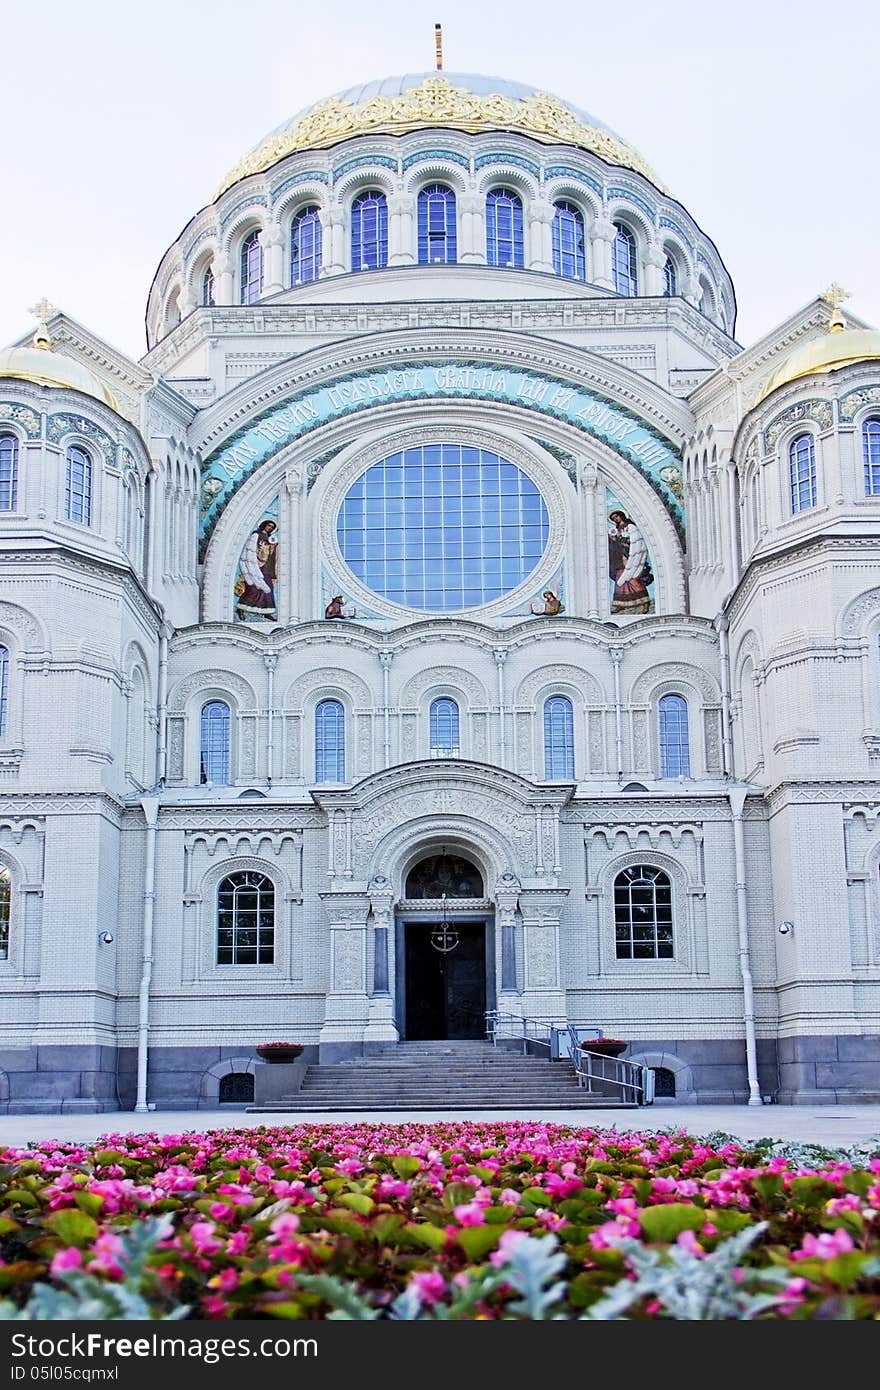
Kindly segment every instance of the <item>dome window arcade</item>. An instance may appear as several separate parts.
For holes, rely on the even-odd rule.
[[[243,241],[240,253],[240,301],[242,305],[250,305],[258,302],[262,294],[263,280],[263,251],[259,229],[254,229]]]
[[[667,253],[663,268],[663,297],[675,297],[679,294],[678,283],[678,273],[676,265],[671,256]]]
[[[791,511],[793,515],[817,506],[817,482],[814,439],[811,433],[807,432],[799,435],[791,441],[788,452]]]
[[[524,268],[524,218],[522,201],[515,191],[505,186],[489,191],[486,201],[486,247],[487,263],[491,266],[507,268]]]
[[[611,245],[612,261],[612,271],[615,291],[620,295],[627,297],[634,297],[638,294],[637,271],[637,250],[635,236],[629,228],[621,223],[614,223],[615,235]]]
[[[212,266],[208,266],[203,275],[201,285],[201,301],[202,307],[215,307],[215,284]]]
[[[452,190],[442,185],[432,185],[421,190],[418,195],[417,205],[418,239],[418,264],[453,264],[457,261],[456,200]]]
[[[290,280],[291,286],[314,282],[320,275],[322,259],[322,228],[318,206],[310,205],[299,210],[292,220],[290,238]]]
[[[579,208],[567,200],[555,203],[552,230],[553,267],[556,274],[565,278],[586,280],[586,267],[584,221]]]
[[[93,469],[91,456],[87,450],[77,445],[70,445],[66,452],[65,483],[65,519],[87,526],[91,526],[92,502],[92,477]]]
[[[12,433],[2,433],[0,437],[0,511],[13,511],[17,510],[18,484],[18,437]]]
[[[880,418],[870,417],[863,422],[862,431],[865,496],[880,496]],[[0,507],[2,507],[2,492],[0,492]],[[0,475],[0,488],[2,488],[2,475]]]
[[[362,194],[354,200],[351,210],[351,269],[355,271],[385,268],[388,261],[388,213],[386,196],[380,191],[372,190]]]

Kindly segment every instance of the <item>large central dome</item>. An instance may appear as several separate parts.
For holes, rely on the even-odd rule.
[[[527,84],[487,76],[434,71],[390,77],[352,87],[306,108],[278,127],[237,163],[218,187],[217,196],[242,178],[264,171],[283,158],[298,151],[325,148],[352,137],[376,133],[397,134],[435,127],[469,132],[514,131],[550,144],[567,144],[587,149],[610,163],[636,171],[664,191],[662,184],[643,158],[632,146],[586,111]]]

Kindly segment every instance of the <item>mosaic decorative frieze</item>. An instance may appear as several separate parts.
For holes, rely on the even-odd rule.
[[[15,422],[23,427],[28,438],[39,438],[40,432],[40,418],[38,413],[29,407],[17,403],[0,401],[0,421],[10,420]]]
[[[416,165],[431,160],[441,160],[457,164],[465,168],[469,168],[469,159],[456,151],[441,149],[428,149],[409,155],[403,160],[403,172]]]
[[[558,177],[565,178],[570,178],[584,184],[600,194],[602,193],[602,186],[599,181],[585,173],[570,166],[564,165],[550,165],[545,168],[544,172],[547,179]]]
[[[576,485],[577,477],[577,461],[571,454],[558,446],[535,436],[530,436],[534,442],[553,456],[573,483]]]
[[[608,198],[620,198],[631,203],[640,208],[645,215],[653,222],[654,216],[654,210],[649,206],[645,200],[628,188],[620,186],[613,186],[608,188]]]
[[[828,400],[815,399],[794,404],[775,417],[765,430],[765,444],[768,451],[774,449],[777,441],[782,432],[792,424],[802,420],[809,420],[819,425],[820,429],[827,429],[831,427],[833,419],[832,406]]]
[[[116,446],[108,434],[85,417],[60,412],[49,417],[47,429],[47,438],[54,443],[58,443],[62,437],[74,431],[91,440],[99,449],[106,463],[111,465],[115,462]]]
[[[306,492],[310,492],[324,468],[333,459],[341,452],[341,447],[331,450],[309,462],[307,468],[307,475]]]
[[[839,405],[839,417],[842,422],[851,422],[860,409],[867,406],[880,405],[880,384],[861,388],[848,394],[841,399]]]
[[[398,167],[398,161],[392,157],[380,154],[362,156],[348,160],[334,169],[333,173],[334,181],[337,181],[347,173],[354,169],[367,166],[376,166],[385,167],[396,171]]]
[[[301,172],[283,181],[271,190],[273,201],[290,188],[304,183],[320,183],[325,185],[329,184],[329,175],[324,171],[311,170]]]
[[[536,178],[540,178],[540,170],[536,163],[520,156],[502,152],[482,154],[475,160],[475,170],[494,164],[501,164],[523,168],[529,172]]]

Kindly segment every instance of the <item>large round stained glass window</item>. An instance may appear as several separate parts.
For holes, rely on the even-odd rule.
[[[516,588],[536,567],[547,545],[550,524],[547,508],[535,484],[516,466],[489,450],[453,444],[434,444],[405,449],[371,466],[348,490],[337,517],[337,536],[342,555],[356,577],[370,590],[401,606],[433,611],[451,611],[487,604]]]

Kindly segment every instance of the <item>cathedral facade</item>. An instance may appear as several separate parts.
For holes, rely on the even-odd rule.
[[[512,1032],[523,1018],[591,1025],[621,1039],[679,1101],[880,1101],[880,336],[819,297],[748,349],[736,344],[734,286],[715,245],[632,147],[584,111],[516,82],[439,72],[371,82],[300,112],[242,160],[163,256],[147,298],[148,353],[138,364],[44,303],[36,339],[0,353],[0,1108],[15,1112],[211,1105],[246,1092],[258,1042],[297,1040],[312,1061],[354,1058],[401,1039],[482,1037],[490,1011]]]

